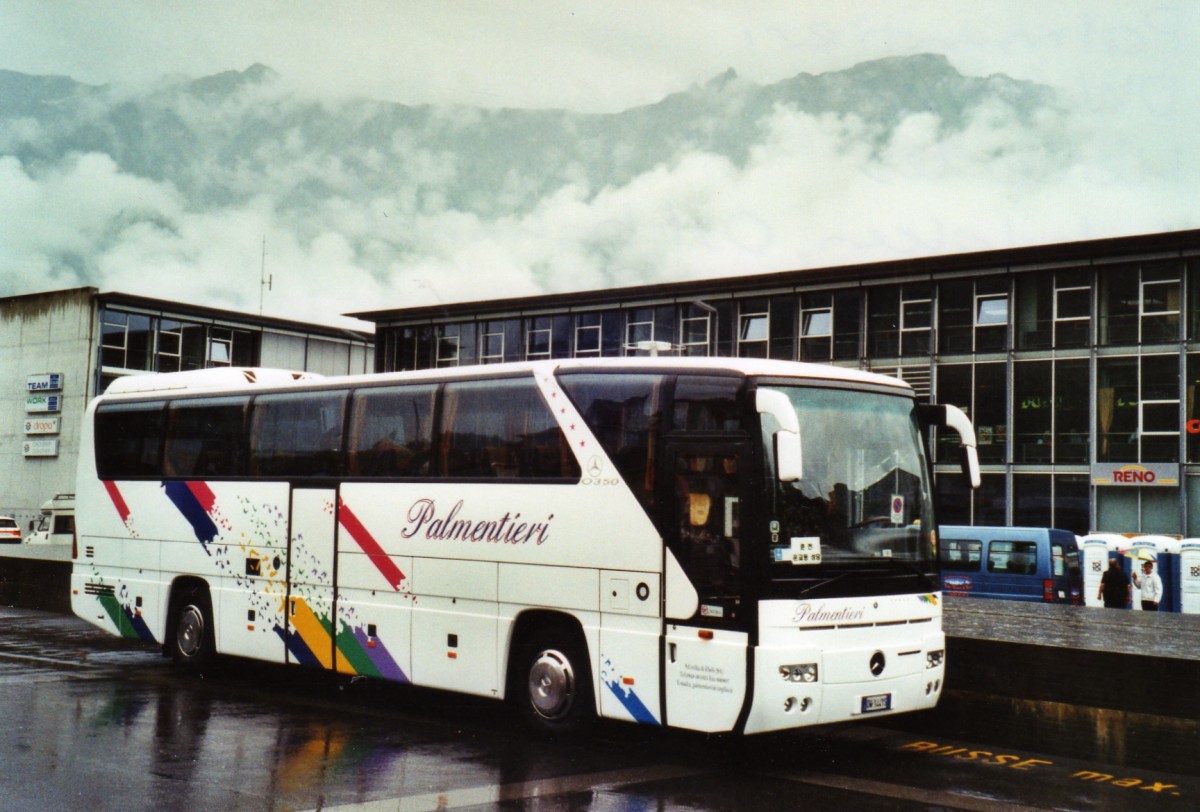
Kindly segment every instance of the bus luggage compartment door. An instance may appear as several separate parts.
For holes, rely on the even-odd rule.
[[[706,732],[728,731],[734,727],[743,705],[746,692],[746,665],[748,634],[736,631],[670,624],[667,628],[666,643],[666,682],[667,718],[671,726]]]
[[[288,661],[328,669],[333,669],[334,633],[334,571],[337,512],[337,491],[329,488],[294,488],[292,492],[290,529],[289,584],[286,630]]]

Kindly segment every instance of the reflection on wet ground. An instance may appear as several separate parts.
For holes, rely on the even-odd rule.
[[[845,726],[746,739],[696,736],[605,722],[589,740],[552,742],[528,735],[504,703],[246,661],[224,661],[199,675],[179,672],[152,647],[133,646],[63,617],[0,612],[0,809],[354,809],[705,809],[992,809],[1001,804],[1067,809],[1195,809],[1200,802],[1199,771],[1114,765],[1071,750],[1068,733],[1061,748],[1043,747],[1042,732],[1006,744],[982,731],[962,731],[933,714],[912,718],[905,727]]]

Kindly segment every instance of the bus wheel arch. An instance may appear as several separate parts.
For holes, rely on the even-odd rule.
[[[518,617],[513,633],[508,668],[507,695],[517,706],[526,722],[538,732],[550,735],[571,734],[583,731],[596,718],[596,705],[588,645],[580,622],[572,616],[553,612],[527,612]]]
[[[173,584],[169,606],[168,624],[164,641],[164,652],[179,664],[194,669],[210,663],[216,654],[214,621],[211,596],[207,583],[199,578],[180,578]]]

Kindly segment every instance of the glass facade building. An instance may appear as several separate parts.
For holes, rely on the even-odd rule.
[[[375,359],[379,372],[535,359],[645,355],[648,342],[658,342],[658,354],[739,356],[799,360],[865,369],[905,379],[923,399],[959,405],[972,417],[979,439],[984,485],[972,493],[960,478],[952,442],[934,444],[941,522],[955,524],[1055,526],[1074,531],[1138,532],[1200,537],[1200,274],[1200,230],[751,276],[353,314],[377,325]]]

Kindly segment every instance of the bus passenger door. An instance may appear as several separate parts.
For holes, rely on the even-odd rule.
[[[323,487],[293,487],[291,499],[289,573],[289,586],[286,633],[288,662],[329,669],[333,668],[335,613],[334,571],[338,497],[336,489]]]
[[[742,532],[741,511],[746,455],[740,445],[683,443],[668,446],[669,480],[661,483],[673,508],[664,518],[668,525],[667,546],[698,596],[694,614],[686,618],[665,618],[665,681],[668,722],[673,726],[702,731],[728,730],[734,728],[746,697],[747,678],[748,618],[742,599]],[[666,581],[668,607],[679,604],[669,592],[686,588],[678,578],[672,578],[670,561]]]

